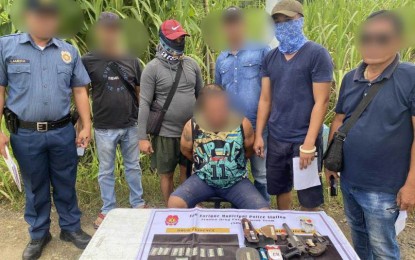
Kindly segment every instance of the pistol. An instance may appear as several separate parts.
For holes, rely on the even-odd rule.
[[[318,233],[314,233],[312,241],[313,245],[308,248],[308,252],[310,256],[316,257],[320,256],[326,252],[327,250],[328,245],[329,247],[330,242]]]
[[[300,237],[296,236],[286,223],[284,223],[283,226],[287,234],[288,248],[288,250],[283,254],[284,258],[284,259],[288,259],[292,258],[296,256],[300,256],[308,253],[307,251],[307,247],[306,245]]]

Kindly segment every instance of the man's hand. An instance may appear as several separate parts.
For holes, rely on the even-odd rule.
[[[312,164],[313,159],[314,161],[315,156],[315,152],[311,153],[305,153],[300,151],[300,161],[299,159],[300,166],[300,170],[305,169]],[[306,144],[302,145],[302,147],[303,150],[310,150],[310,151],[315,149],[315,146],[313,145],[307,145]]]
[[[262,136],[257,136],[255,139],[253,148],[256,155],[262,158],[266,157],[265,156],[264,149],[265,146],[264,141]]]
[[[86,148],[88,145],[91,139],[91,129],[90,127],[86,127],[84,126],[79,132],[76,141],[76,143],[78,147]]]
[[[152,147],[152,145],[150,141],[148,140],[141,140],[140,139],[139,144],[140,151],[148,155],[152,154],[154,151]]]
[[[415,185],[405,184],[400,190],[398,193],[397,198],[397,204],[400,208],[402,210],[407,210],[408,212],[412,212],[415,208]]]
[[[7,159],[6,148],[7,144],[8,146],[9,141],[9,137],[7,137],[4,133],[0,133],[0,153],[1,153],[3,157]]]
[[[337,181],[340,178],[337,172],[330,171],[326,169],[325,170],[326,183],[330,184],[330,177],[333,176]]]
[[[311,164],[315,157],[315,154],[313,153],[306,153],[300,152],[300,161],[299,159],[300,166],[300,170],[305,169]]]

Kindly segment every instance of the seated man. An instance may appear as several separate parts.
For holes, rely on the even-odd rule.
[[[214,195],[225,199],[240,209],[268,209],[268,203],[247,178],[247,159],[253,154],[254,132],[249,120],[233,113],[229,109],[226,93],[222,87],[218,85],[211,84],[203,88],[200,92],[194,117],[184,127],[181,140],[181,152],[189,159],[193,161],[193,175],[186,180],[171,196],[168,203],[169,208],[190,208]]]

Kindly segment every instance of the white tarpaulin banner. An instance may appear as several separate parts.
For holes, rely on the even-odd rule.
[[[244,241],[244,237],[241,225],[241,219],[246,218],[250,220],[255,228],[258,229],[267,225],[274,225],[278,233],[282,228],[282,223],[287,223],[294,231],[297,235],[301,235],[301,228],[300,219],[304,217],[310,218],[313,221],[316,231],[322,235],[328,237],[342,259],[358,259],[358,257],[349,243],[333,219],[323,212],[276,211],[239,210],[233,209],[196,209],[154,209],[148,221],[147,226],[141,241],[141,245],[137,259],[151,259],[151,256],[159,255],[170,256],[186,256],[194,253],[207,255],[209,251],[203,252],[201,246],[198,253],[196,247],[191,248],[181,247],[175,248],[174,245],[184,241],[189,241],[184,236],[201,239],[201,237],[210,235],[217,241],[221,239],[220,235],[224,236],[226,235],[235,237],[236,242],[236,246],[245,247]],[[212,245],[216,241],[204,239],[204,243]],[[219,248],[217,252],[212,250],[212,254],[220,254]],[[221,243],[231,243],[229,240]],[[219,241],[217,248],[221,246]],[[169,245],[163,247],[159,245]]]

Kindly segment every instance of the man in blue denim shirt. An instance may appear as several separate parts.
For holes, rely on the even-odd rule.
[[[222,18],[223,29],[227,39],[229,49],[222,52],[217,59],[216,65],[215,82],[225,88],[229,96],[231,104],[235,109],[248,118],[255,129],[257,114],[258,104],[261,91],[261,79],[260,74],[262,59],[269,50],[269,46],[259,46],[246,43],[245,32],[245,23],[242,11],[238,8],[233,6],[226,9]],[[250,159],[252,173],[255,179],[254,183],[259,192],[260,192],[268,202],[269,198],[266,187],[266,169],[265,160],[254,155]],[[267,133],[264,130],[264,140],[266,140]]]

